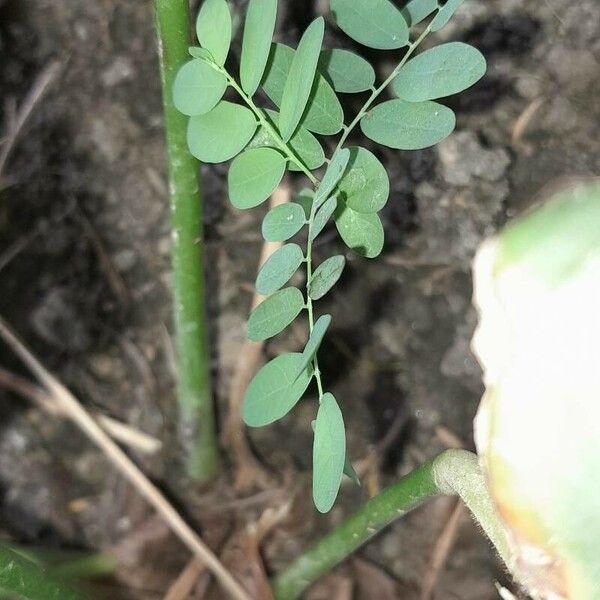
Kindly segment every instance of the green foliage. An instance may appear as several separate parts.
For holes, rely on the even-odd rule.
[[[299,124],[307,104],[315,77],[324,35],[324,19],[320,17],[311,24],[302,37],[291,64],[284,88],[281,102],[280,127],[280,134],[285,142],[289,140]]]
[[[266,215],[262,225],[262,234],[264,239],[271,242],[286,241],[295,235],[304,227],[306,215],[302,206],[294,203],[286,203],[272,208]]]
[[[332,86],[336,92],[345,93],[357,93],[367,91],[374,85],[376,77],[375,71],[368,61],[356,54],[347,50],[341,49],[323,50],[319,62],[319,69]]]
[[[317,268],[312,277],[309,289],[309,297],[313,300],[318,300],[327,294],[340,278],[345,267],[345,256],[337,255],[327,259]]]
[[[399,73],[394,82],[394,91],[399,98],[411,102],[419,102],[441,98],[458,93],[473,85],[483,77],[486,71],[486,62],[484,57],[475,47],[459,42],[452,42],[435,47],[422,53],[407,63]],[[425,72],[428,76],[424,77]]]
[[[283,156],[276,150],[269,148],[255,148],[247,150],[235,159],[230,168],[228,178],[230,200],[235,207],[241,209],[252,208],[267,200],[282,180],[286,166],[286,162]]]
[[[447,24],[461,4],[462,4],[463,0],[447,0],[433,19],[431,23],[431,31],[436,32],[443,28]]]
[[[309,130],[315,133],[323,135],[335,135],[342,129],[344,118],[343,109],[333,89],[321,74],[317,73],[315,80],[312,84],[309,99],[309,104],[300,122]],[[293,49],[283,44],[277,43],[272,45],[271,51],[262,85],[267,96],[279,107],[281,106],[284,90],[295,54]]]
[[[332,196],[325,202],[315,215],[312,229],[309,235],[309,241],[314,241],[324,229],[337,207],[338,201],[336,197]]]
[[[373,141],[391,148],[403,150],[414,150],[426,148],[435,145],[451,134],[455,127],[456,119],[452,109],[432,101],[418,102],[414,103],[398,99],[382,103],[369,112],[361,121],[361,127],[364,134]]]
[[[260,341],[268,339],[278,334],[294,321],[304,307],[305,303],[304,298],[300,290],[294,287],[289,287],[276,292],[265,300],[252,312],[248,321],[248,338],[253,341]]]
[[[326,393],[321,400],[315,424],[313,451],[313,495],[315,506],[320,512],[325,513],[331,509],[337,496],[344,468],[346,453],[345,428],[342,414],[335,398],[331,393]]]
[[[223,66],[228,56],[232,38],[232,21],[230,9],[226,0],[204,0],[200,9],[196,24],[196,32],[198,40],[203,48],[210,52],[212,58],[218,65]]]
[[[188,125],[187,136],[189,149],[196,158],[205,163],[218,163],[227,161],[236,156],[245,148],[257,129],[256,119],[251,110],[243,106],[225,101],[221,101],[216,107],[206,114],[191,117]]]
[[[296,377],[299,377],[312,362],[313,359],[318,350],[331,322],[331,315],[322,315],[315,323],[309,339],[305,348],[302,354],[303,358],[297,371]]]
[[[287,353],[279,356],[265,365],[255,377],[248,388],[244,399],[243,410],[243,418],[245,423],[252,427],[261,427],[272,423],[284,417],[296,404],[304,394],[312,378],[312,368],[305,369],[298,375],[304,359],[302,353]]]
[[[298,269],[304,260],[304,256],[300,247],[296,244],[286,244],[273,253],[260,270],[256,282],[256,289],[258,293],[266,296],[276,291],[285,285],[291,278]]]
[[[295,155],[301,160],[303,165],[311,171],[317,169],[323,165],[325,161],[325,155],[321,145],[315,136],[302,126],[299,126],[288,142],[288,145]],[[278,148],[277,139],[263,126],[258,131],[256,135],[250,142],[249,147],[267,147]],[[273,110],[265,109],[266,116],[277,130],[279,125],[279,113]],[[291,171],[302,171],[301,167],[292,162],[288,166]]]
[[[409,30],[407,24],[400,11],[388,0],[331,0],[331,10],[337,24],[351,38],[364,45],[375,49],[388,50],[398,49],[407,45],[409,41]]]
[[[253,96],[258,88],[263,77],[269,55],[277,14],[277,0],[251,0],[249,4],[245,23],[240,70],[240,77],[242,88],[249,96]]]
[[[179,111],[188,116],[194,116],[204,114],[212,110],[222,98],[227,87],[227,81],[225,76],[212,68],[210,64],[201,59],[194,59],[182,67],[176,77],[173,90],[173,99],[175,106]]]
[[[426,18],[438,8],[438,0],[410,0],[401,11],[409,27],[411,27],[419,23]]]
[[[347,206],[355,211],[363,213],[375,213],[381,210],[388,201],[390,189],[389,179],[386,170],[379,160],[368,150],[358,147],[352,147],[350,151],[350,159],[347,170],[338,184],[340,196]]]
[[[305,230],[306,250],[296,243],[288,243],[274,253],[261,268],[256,281],[257,291],[267,297],[250,315],[247,334],[251,340],[266,340],[280,333],[302,313],[308,318],[309,340],[303,352],[284,354],[269,362],[256,376],[245,395],[243,413],[247,425],[261,427],[284,417],[303,396],[313,378],[317,385],[319,408],[315,425],[313,498],[318,509],[324,512],[332,508],[343,472],[358,482],[346,453],[343,419],[337,402],[324,385],[318,363],[319,347],[331,324],[331,315],[315,316],[313,303],[327,294],[342,276],[346,261],[342,254],[327,258],[320,264],[313,264],[313,245],[332,218],[344,244],[360,256],[374,259],[384,248],[384,230],[379,214],[390,197],[390,183],[385,168],[375,154],[365,148],[345,144],[359,124],[365,136],[376,143],[401,150],[414,150],[432,146],[450,134],[455,126],[455,115],[448,107],[433,101],[462,91],[477,82],[485,73],[485,60],[476,49],[462,43],[445,43],[412,57],[429,33],[444,26],[461,3],[457,0],[411,0],[401,11],[389,0],[330,0],[332,14],[339,27],[356,41],[371,48],[394,50],[407,47],[398,65],[381,85],[375,88],[376,72],[364,57],[344,49],[323,49],[324,18],[313,20],[301,38],[297,49],[272,41],[277,12],[277,0],[250,0],[245,22],[239,81],[224,67],[231,40],[231,18],[225,0],[205,0],[196,25],[201,46],[188,50],[194,58],[180,70],[173,90],[178,109],[191,116],[187,139],[192,153],[204,162],[223,162],[233,158],[228,174],[229,196],[235,208],[246,209],[260,205],[273,193],[287,170],[302,174],[313,184],[296,195],[294,202],[272,208],[263,219],[262,234],[266,241],[285,242]],[[351,124],[344,126],[344,114],[336,93],[371,93]],[[330,159],[326,160],[322,142],[314,135],[329,136],[343,132]],[[306,293],[294,287],[283,288],[305,264]],[[252,99],[260,86],[278,110],[257,106]],[[228,85],[235,90],[246,107],[221,100]],[[409,28],[426,19],[430,20],[416,40],[409,41]],[[392,82],[397,98],[377,104],[377,100]],[[327,162],[323,173],[316,172]]]
[[[383,226],[378,214],[361,213],[354,210],[348,206],[344,202],[340,202],[335,215],[335,221],[337,229],[344,243],[352,250],[361,256],[368,258],[376,258],[381,252],[384,245],[384,233]]]

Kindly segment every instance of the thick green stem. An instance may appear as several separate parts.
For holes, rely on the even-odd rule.
[[[196,479],[204,480],[214,475],[220,466],[211,383],[205,300],[201,193],[198,162],[189,154],[186,138],[187,118],[173,106],[172,89],[177,70],[188,60],[190,22],[188,0],[156,0],[156,14],[169,166],[172,231],[172,275],[174,300],[176,348],[178,364],[177,371],[177,392],[182,418],[183,439],[189,453],[188,473]]]
[[[412,472],[368,502],[365,506],[345,521],[316,545],[298,558],[272,581],[276,600],[295,600],[309,586],[390,524],[427,500],[438,495],[457,495],[461,497],[492,542],[505,562],[509,561],[509,548],[505,533],[487,490],[483,475],[479,469],[477,456],[461,450],[450,450]]]

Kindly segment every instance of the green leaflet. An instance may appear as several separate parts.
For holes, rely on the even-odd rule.
[[[251,97],[256,92],[264,73],[269,54],[277,16],[277,0],[250,0],[246,15],[242,48],[240,71],[241,84],[244,91]]]
[[[259,294],[267,296],[278,290],[287,283],[298,269],[305,259],[301,248],[296,244],[286,244],[274,252],[264,264],[260,270],[256,282],[256,289]]]
[[[349,148],[351,154],[347,169],[338,184],[341,199],[353,210],[363,213],[376,213],[384,207],[389,197],[390,187],[388,175],[380,161],[368,150],[358,147]]]
[[[351,479],[356,485],[360,486],[361,484],[360,480],[348,456],[346,455],[344,464],[343,473]]]
[[[303,35],[294,56],[285,85],[281,102],[280,125],[280,133],[285,142],[290,139],[299,124],[309,99],[316,73],[316,69],[322,45],[324,34],[324,19],[320,17],[312,22]]]
[[[329,220],[335,211],[337,207],[338,202],[336,197],[331,197],[324,203],[315,216],[309,238],[310,241],[314,241],[323,230]]]
[[[245,148],[257,129],[257,123],[254,114],[246,107],[225,101],[221,101],[215,108],[208,113],[190,118],[187,131],[187,141],[191,152],[196,158],[205,163],[218,163],[226,161],[237,155]]]
[[[380,219],[377,214],[365,214],[357,212],[340,202],[335,215],[336,226],[341,237],[346,245],[355,252],[361,256],[368,258],[375,258],[381,253],[384,243],[384,230]]]
[[[402,48],[409,43],[409,30],[400,10],[388,0],[331,0],[331,11],[338,26],[353,39],[366,46],[377,49],[390,50]]]
[[[454,130],[456,122],[455,116],[452,110],[440,104],[430,101],[414,103],[399,99],[385,102],[379,105],[369,112],[361,121],[361,127],[365,135],[374,141],[392,148],[404,150],[414,150],[426,148],[436,144],[448,136]]]
[[[307,368],[315,356],[330,325],[331,321],[331,315],[323,315],[315,322],[312,333],[302,354],[302,360],[297,368],[296,377],[300,377]]]
[[[218,65],[223,66],[226,60],[230,48],[232,36],[232,22],[230,10],[226,0],[204,0],[199,12],[196,24],[196,31],[198,40],[203,48],[207,49],[211,54],[214,60]]]
[[[473,85],[483,77],[486,71],[486,61],[482,54],[475,47],[459,42],[453,42],[437,46],[424,52],[408,62],[402,69],[394,81],[394,91],[399,98],[411,102],[418,102],[446,97],[460,92]]]
[[[210,63],[214,62],[212,55],[207,49],[200,47],[192,46],[187,49],[190,55],[195,58],[201,59]]]
[[[265,240],[271,242],[286,241],[292,237],[301,230],[305,223],[306,216],[303,208],[299,204],[293,203],[285,203],[272,208],[265,217],[262,224],[262,235]]]
[[[173,101],[177,109],[184,114],[190,116],[205,114],[214,108],[223,96],[227,87],[227,80],[224,74],[218,72],[206,62],[200,59],[194,59],[183,65],[177,74],[173,89]]]
[[[426,18],[438,8],[438,0],[410,0],[401,11],[409,27],[411,27],[417,24]]]
[[[0,588],[2,597],[17,598],[24,600],[84,600],[83,596],[78,590],[72,589],[61,579],[53,574],[52,569],[46,568],[18,551],[2,543],[0,547]]]
[[[313,300],[318,300],[327,294],[340,278],[345,266],[345,257],[341,255],[336,255],[326,260],[317,268],[313,274],[311,285],[309,291],[309,297]]]
[[[332,394],[326,393],[323,397],[320,404],[315,425],[313,451],[313,499],[318,512],[327,513],[332,508],[338,493],[341,482],[345,460],[346,451],[345,427],[341,412],[336,400]]]
[[[315,193],[314,203],[318,209],[332,193],[345,171],[351,156],[350,150],[343,148],[337,151],[333,157],[320,184]]]
[[[268,339],[276,335],[285,329],[299,314],[305,306],[304,298],[300,290],[294,287],[289,287],[276,292],[257,306],[251,314],[248,323],[248,338],[253,341],[260,341]]]
[[[439,9],[439,11],[433,19],[431,23],[431,31],[434,32],[438,31],[446,25],[463,2],[463,0],[447,0],[443,7]]]
[[[246,424],[252,427],[261,427],[272,423],[284,417],[296,404],[304,394],[312,378],[312,369],[305,369],[297,378],[298,367],[304,358],[301,353],[287,353],[279,356],[265,365],[254,378],[247,389],[243,403],[243,419]]]
[[[312,132],[324,135],[333,135],[339,132],[343,126],[344,116],[342,107],[333,89],[321,74],[317,73],[310,95],[307,106],[300,123]],[[294,50],[288,46],[275,42],[272,46],[262,84],[264,91],[277,106],[281,106],[285,86],[295,54]]]
[[[269,198],[281,181],[285,172],[286,162],[280,153],[270,148],[256,148],[247,150],[236,158],[231,165],[228,176],[229,196],[232,203],[237,209],[247,209],[257,206]]]
[[[337,92],[344,93],[358,93],[368,90],[374,85],[376,77],[375,72],[370,63],[360,56],[347,50],[339,49],[332,49],[322,51],[319,61],[319,70]]]
[[[312,211],[312,207],[314,199],[314,191],[309,188],[304,188],[293,201],[298,204],[303,208],[307,222],[309,220]]]
[[[302,126],[300,126],[288,142],[295,154],[304,164],[311,171],[316,169],[323,165],[325,161],[325,155],[321,145],[315,136]],[[261,127],[251,141],[248,147],[269,147],[278,148],[277,144],[267,129]],[[279,115],[276,111],[265,109],[265,111],[272,124],[278,129]],[[300,169],[294,162],[290,161],[288,167],[290,171],[300,171]]]

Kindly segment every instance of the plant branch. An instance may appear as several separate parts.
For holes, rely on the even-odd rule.
[[[210,356],[206,317],[203,254],[202,206],[198,163],[188,150],[186,137],[187,118],[175,108],[172,98],[173,85],[177,71],[188,59],[190,20],[187,0],[156,0],[156,22],[160,60],[169,166],[172,234],[172,266],[177,362],[177,394],[183,419],[182,428],[184,441],[191,446],[188,467],[189,474],[197,479],[206,480],[218,472],[219,460],[210,372]]]
[[[393,521],[403,516],[429,499],[439,495],[458,495],[463,500],[492,542],[505,562],[509,563],[510,552],[505,532],[493,505],[475,455],[463,450],[448,450],[433,460],[418,468],[372,499],[361,509],[345,521],[316,545],[298,558],[272,581],[276,600],[294,600],[323,574],[327,572],[372,538]]]
[[[372,89],[372,93],[363,106],[353,121],[349,125],[345,127],[342,135],[334,153],[341,148],[348,138],[351,133],[363,118],[373,103],[396,77],[415,51],[431,31],[431,25],[429,25],[414,42],[410,44],[408,49],[400,62],[385,81],[378,87]]]
[[[237,83],[235,79],[223,68],[216,65],[211,65],[225,75],[229,83],[236,91],[252,111],[259,121],[262,126],[266,129],[273,138],[279,147],[290,161],[294,162],[309,179],[314,186],[318,186],[319,182],[303,163],[290,146],[289,144],[284,141],[279,133],[262,111]]]

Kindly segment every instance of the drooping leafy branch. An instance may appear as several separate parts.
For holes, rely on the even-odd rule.
[[[364,135],[376,143],[400,150],[415,150],[433,146],[453,132],[456,120],[452,110],[434,100],[460,92],[477,82],[486,72],[485,58],[474,48],[462,43],[445,43],[412,57],[425,38],[446,25],[463,0],[411,0],[401,11],[388,0],[330,0],[331,12],[338,26],[354,40],[367,47],[386,50],[407,49],[396,68],[378,88],[374,69],[366,60],[353,52],[339,49],[323,50],[324,18],[314,19],[303,35],[296,50],[280,43],[271,43],[277,15],[277,0],[250,0],[244,28],[239,82],[225,66],[231,42],[231,15],[226,0],[205,0],[198,15],[197,32],[200,47],[189,48],[192,59],[179,72],[174,85],[174,101],[179,110],[190,117],[187,140],[192,154],[205,163],[215,163],[233,159],[228,174],[229,196],[235,208],[248,209],[262,204],[280,184],[286,169],[303,173],[314,187],[301,192],[295,202],[274,208],[266,216],[261,229],[265,240],[288,242],[263,265],[256,283],[259,292],[268,296],[249,316],[248,337],[254,340],[266,340],[280,333],[306,310],[310,337],[302,352],[281,354],[263,367],[247,389],[242,415],[249,426],[262,427],[284,417],[298,402],[315,379],[320,404],[313,427],[313,498],[318,511],[328,512],[335,502],[343,472],[355,478],[346,450],[344,421],[338,403],[322,382],[317,353],[331,321],[330,314],[316,318],[313,303],[327,294],[342,275],[345,263],[344,255],[332,256],[316,267],[313,258],[313,243],[332,219],[343,241],[352,250],[365,258],[376,258],[384,247],[384,231],[378,213],[387,203],[391,186],[385,168],[373,153],[359,146],[345,146],[348,139],[359,124]],[[336,93],[371,93],[351,124],[344,126],[344,112]],[[328,160],[316,135],[341,135],[335,151]],[[286,285],[304,263],[306,270],[306,291]],[[276,108],[258,107],[253,100],[260,87]],[[304,228],[308,230],[305,250],[289,241]],[[243,104],[222,100],[228,86],[236,92]],[[391,83],[396,98],[374,105]],[[411,43],[411,28],[429,17],[429,22]],[[314,173],[326,164],[321,181]]]

